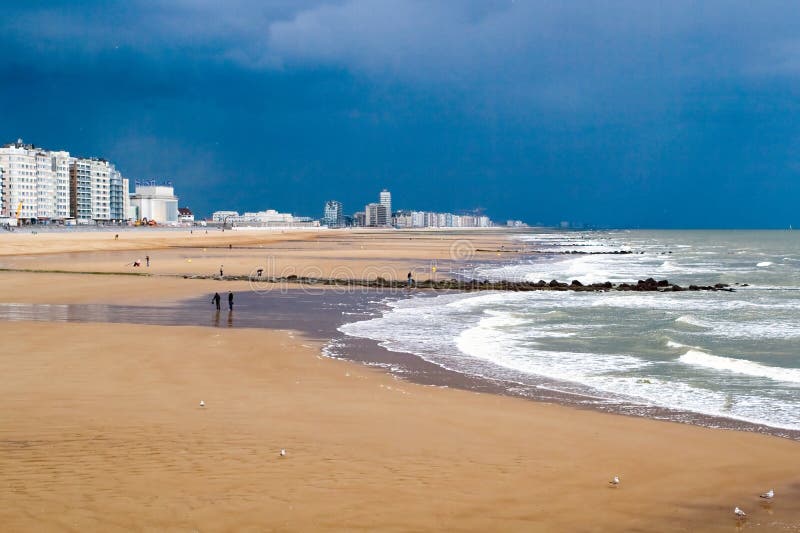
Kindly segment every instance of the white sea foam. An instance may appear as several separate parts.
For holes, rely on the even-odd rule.
[[[768,366],[752,361],[719,356],[706,353],[699,350],[690,349],[678,359],[683,363],[706,368],[757,377],[767,378],[772,380],[800,384],[800,369],[784,368]]]
[[[687,324],[691,326],[703,328],[709,328],[711,327],[708,323],[697,318],[691,315],[681,315],[673,321],[680,323]]]
[[[636,232],[533,235],[524,247],[555,251],[604,249],[613,250],[625,246],[645,254],[569,255],[534,255],[528,263],[478,267],[478,274],[489,279],[627,281],[653,277],[683,284],[747,283],[751,286],[733,293],[711,292],[644,293],[624,292],[495,292],[464,294],[443,294],[394,302],[381,318],[343,326],[341,330],[351,335],[372,338],[391,350],[410,352],[454,371],[590,395],[610,401],[621,398],[635,402],[728,417],[785,428],[800,429],[800,399],[797,395],[800,367],[798,353],[800,293],[785,290],[800,288],[799,256],[783,243],[772,244],[759,235],[744,241],[736,232],[707,235],[703,233],[651,234],[639,239]],[[788,256],[770,269],[756,265],[757,258],[768,258]],[[733,354],[737,357],[720,357],[709,352]],[[674,242],[685,236],[689,242]]]
[[[774,262],[767,261],[763,261],[765,262],[761,262],[757,263],[756,267],[768,267],[774,264],[772,263]]]
[[[542,350],[534,348],[537,339],[571,336],[562,332],[541,330],[528,331],[519,336],[511,335],[498,328],[499,324],[508,325],[508,317],[486,316],[477,325],[461,332],[456,339],[456,345],[461,352],[508,369],[530,374],[571,381],[578,381],[588,376],[608,371],[640,368],[650,363],[633,356],[621,354],[603,354]]]
[[[689,347],[685,345],[671,340],[668,340],[666,344],[668,346],[666,347],[677,349],[687,348]]]

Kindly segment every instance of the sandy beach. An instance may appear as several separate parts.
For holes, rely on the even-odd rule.
[[[321,342],[290,330],[91,323],[3,322],[0,394],[0,523],[6,531],[441,531],[666,531],[797,530],[800,526],[800,443],[787,439],[602,413],[504,396],[409,383],[372,368],[320,356]],[[245,275],[260,267],[280,272],[405,276],[410,269],[420,276],[467,267],[475,261],[502,261],[511,242],[503,232],[317,232],[301,233],[148,231],[131,232],[39,233],[18,232],[0,237],[2,303],[154,305],[228,290],[251,291],[249,282],[182,278],[191,274],[213,275],[223,264],[226,274]],[[772,487],[778,495],[774,504],[762,506],[757,494]],[[149,254],[152,266],[133,268],[130,263]],[[731,511],[737,504],[750,514],[739,523]],[[610,489],[608,480],[618,474],[623,482]]]

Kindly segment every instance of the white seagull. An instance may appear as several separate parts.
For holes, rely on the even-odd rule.
[[[614,476],[614,477],[610,482],[609,480],[609,484],[615,487],[619,485],[620,484],[620,480],[618,476]]]
[[[201,406],[199,407],[205,407],[205,402],[202,400],[201,400],[199,405]]]
[[[770,500],[774,498],[774,489],[770,489],[770,490],[760,495],[760,498],[768,500]]]
[[[281,449],[280,451],[280,455],[281,457],[285,457],[286,455],[286,451],[285,449]]]
[[[736,506],[734,510],[734,514],[738,517],[736,518],[742,518],[746,517],[746,513],[741,509],[737,506]]]

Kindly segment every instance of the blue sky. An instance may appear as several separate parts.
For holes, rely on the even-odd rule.
[[[349,214],[360,209],[385,187],[393,191],[394,207],[446,211],[482,209],[495,220],[515,219],[552,224],[565,220],[617,227],[800,227],[797,205],[800,186],[800,6],[790,1],[504,1],[500,2],[387,0],[287,1],[131,0],[124,2],[15,2],[3,6],[0,32],[0,143],[22,138],[39,146],[110,158],[130,179],[169,179],[175,183],[182,203],[205,215],[216,209],[274,209],[319,217],[326,199],[340,199]]]

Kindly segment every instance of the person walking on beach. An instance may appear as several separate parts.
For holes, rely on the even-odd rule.
[[[150,258],[148,254],[146,257],[146,266],[149,267],[150,265]]]
[[[230,311],[234,310],[233,309],[234,296],[232,292],[229,292],[228,297],[229,312]]]
[[[221,279],[223,276],[223,265],[220,265],[219,274]]]
[[[219,311],[220,309],[220,302],[221,298],[218,292],[217,291],[212,298],[212,304],[213,302],[216,306],[216,310]]]

